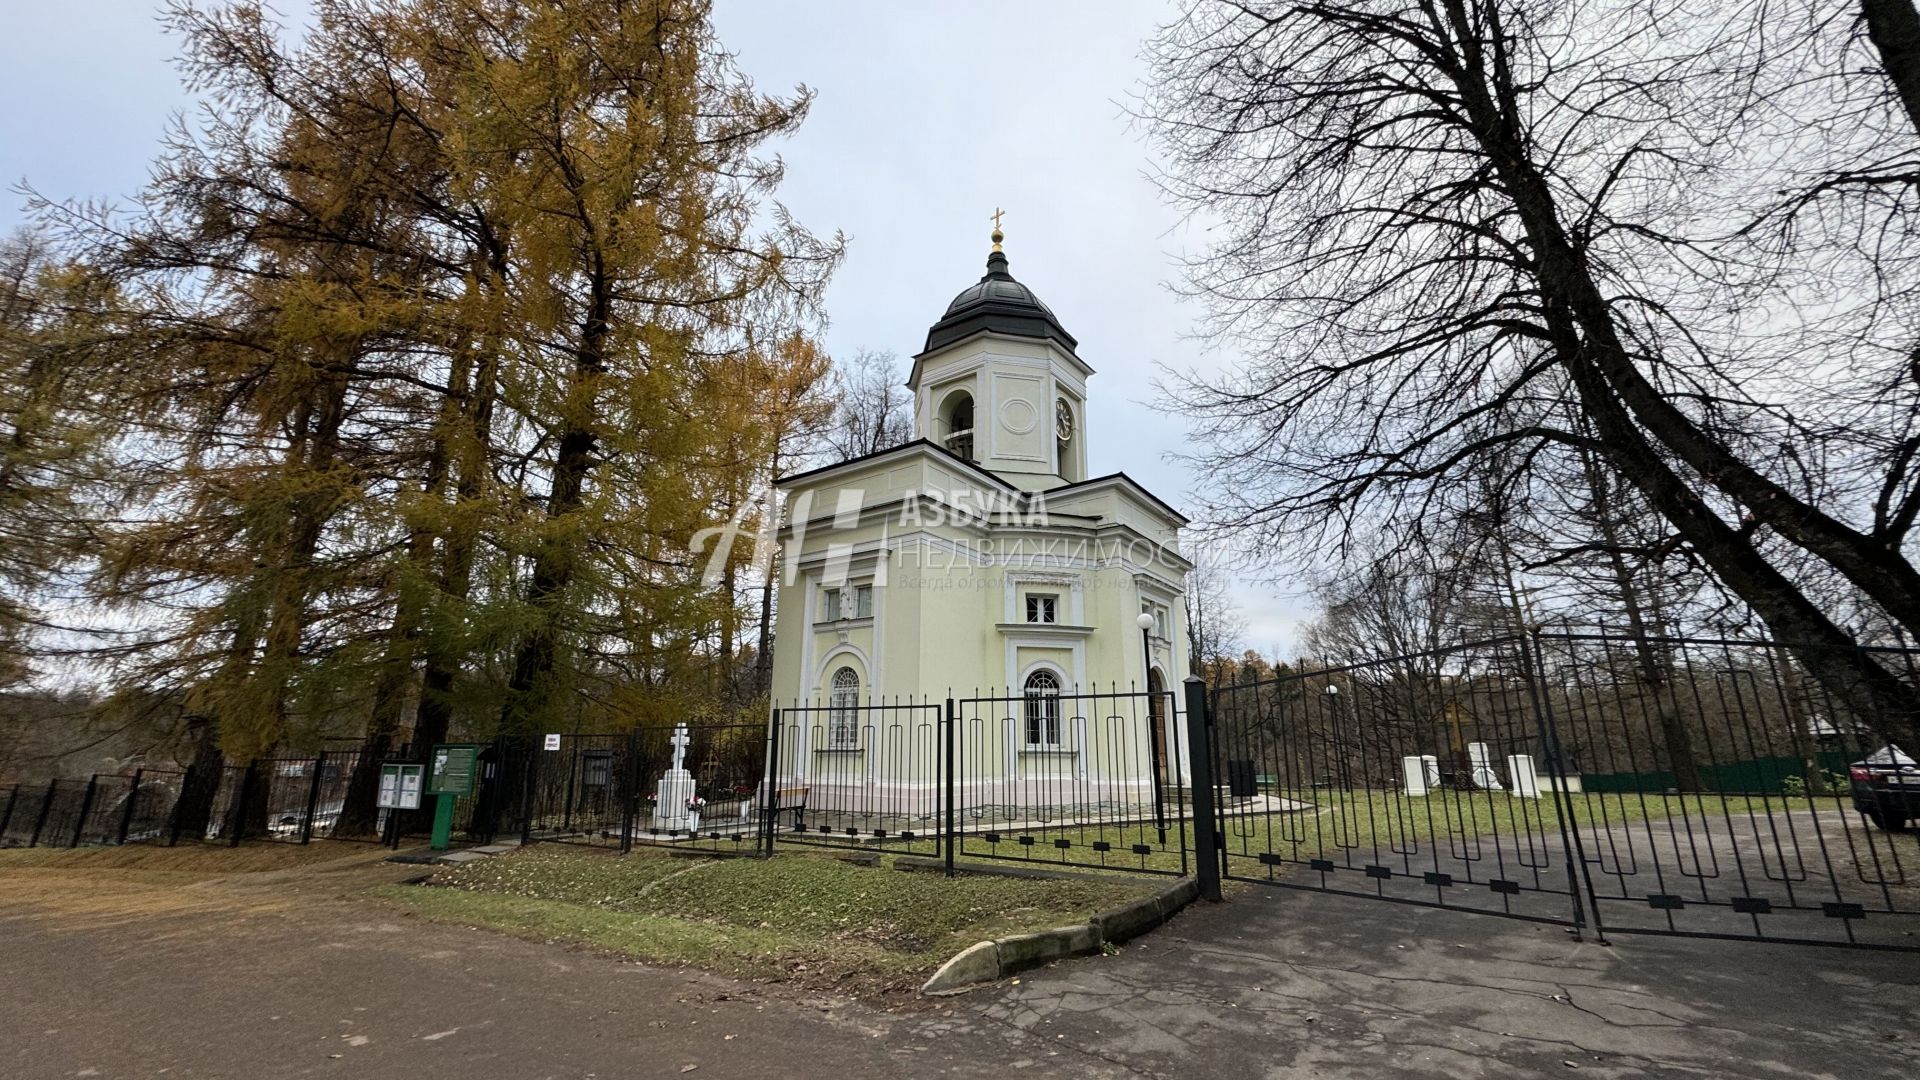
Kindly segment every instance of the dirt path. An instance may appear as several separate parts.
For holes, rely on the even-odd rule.
[[[1075,961],[943,1003],[903,1002],[895,1009],[627,961],[467,928],[423,922],[354,894],[418,871],[373,857],[221,877],[167,868],[122,873],[0,866],[0,1073],[10,1080],[143,1077],[248,1080],[322,1076],[374,1080],[524,1080],[707,1076],[830,1078],[1033,1075],[1091,1077],[1441,1078],[1467,1080],[1551,1077],[1907,1078],[1920,1047],[1920,962],[1914,955],[1727,942],[1623,937],[1614,948],[1573,941],[1558,927],[1425,908],[1249,886],[1224,905],[1201,905],[1116,955]]]
[[[15,1080],[160,1076],[241,1080],[325,1076],[373,1080],[739,1076],[815,1077],[994,1076],[1040,1061],[1077,1076],[1117,1076],[1126,1072],[994,1022],[951,1028],[957,1005],[888,1012],[845,999],[739,982],[694,971],[656,967],[414,918],[380,903],[348,898],[360,889],[420,872],[376,857],[320,867],[213,878],[182,871],[114,872],[0,867],[0,1057],[0,1075]]]

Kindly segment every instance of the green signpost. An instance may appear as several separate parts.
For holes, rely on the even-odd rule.
[[[432,850],[446,850],[449,845],[455,799],[472,794],[477,778],[480,746],[476,744],[438,744],[431,751],[428,791],[436,797],[436,807],[431,839]]]

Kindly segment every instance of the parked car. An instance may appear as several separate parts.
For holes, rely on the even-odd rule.
[[[1908,821],[1920,819],[1920,764],[1895,746],[1889,745],[1849,766],[1850,787],[1855,808],[1883,830],[1896,831],[1903,829]]]

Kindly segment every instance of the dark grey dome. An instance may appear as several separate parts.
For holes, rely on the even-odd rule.
[[[1076,339],[1065,330],[1051,311],[1030,289],[1013,278],[1008,270],[1008,260],[1002,251],[993,251],[987,260],[987,272],[980,281],[957,294],[942,318],[930,328],[924,351],[932,351],[985,330],[1014,336],[1053,339],[1071,352],[1077,347]]]

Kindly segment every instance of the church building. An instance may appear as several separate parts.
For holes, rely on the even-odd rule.
[[[1011,274],[998,227],[983,277],[960,292],[930,328],[911,369],[915,438],[904,445],[779,479],[785,503],[772,687],[774,703],[806,703],[812,719],[791,729],[805,745],[787,749],[802,773],[819,753],[878,753],[874,703],[1002,696],[1014,702],[994,752],[983,756],[1012,770],[1048,768],[1099,773],[1097,736],[1076,734],[1074,715],[1102,713],[1102,707],[1076,708],[1076,695],[1155,692],[1153,753],[1165,778],[1167,748],[1177,736],[1162,706],[1188,671],[1182,597],[1189,563],[1178,551],[1184,516],[1121,472],[1092,475],[1086,403],[1094,370],[1053,311]]]

